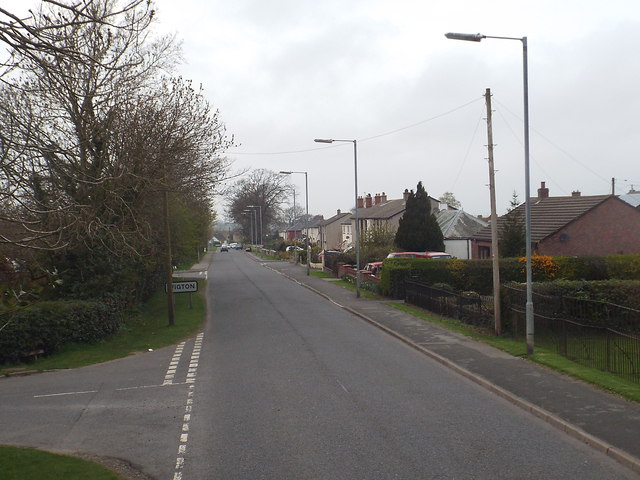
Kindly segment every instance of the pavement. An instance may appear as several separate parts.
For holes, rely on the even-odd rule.
[[[460,374],[574,437],[611,457],[640,475],[640,405],[600,390],[590,385],[521,358],[513,356],[487,345],[421,320],[388,305],[390,300],[374,300],[356,297],[354,293],[337,285],[331,280],[307,275],[305,266],[279,261],[266,261],[251,255],[256,261],[303,286],[381,329]]]

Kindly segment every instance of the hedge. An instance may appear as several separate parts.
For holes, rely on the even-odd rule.
[[[419,259],[414,258],[385,259],[380,282],[381,293],[396,298],[404,298],[404,280],[410,277],[429,284],[448,284],[457,291],[473,291],[483,295],[490,295],[492,291],[492,260],[487,259],[462,260],[458,259],[448,260]],[[610,280],[640,280],[640,255],[614,255],[599,257],[554,257],[533,255],[532,260],[533,282],[547,282],[555,280],[587,281]],[[524,283],[526,279],[525,258],[508,258],[499,260],[501,283],[513,282]]]
[[[92,343],[118,331],[125,319],[120,311],[116,310],[104,303],[88,301],[53,301],[34,304],[13,312],[0,315],[0,327],[6,324],[5,328],[0,331],[0,363],[19,362],[31,353],[43,351],[45,356],[52,354],[68,343]]]

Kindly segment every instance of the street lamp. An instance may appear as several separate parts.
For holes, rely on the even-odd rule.
[[[259,218],[259,241],[257,237],[256,239],[256,244],[261,245],[262,245],[263,232],[262,225],[262,207],[259,205],[248,205],[249,208],[258,208],[259,210],[259,214],[258,212]],[[257,231],[256,233],[256,238],[257,236]]]
[[[314,139],[315,142],[320,143],[349,142],[353,142],[354,152],[354,174],[355,196],[355,236],[354,236],[356,255],[356,297],[360,298],[360,249],[359,245],[360,241],[359,228],[358,203],[358,192],[357,159],[357,140],[323,139]]]
[[[523,86],[524,108],[524,143],[525,177],[525,223],[526,237],[525,241],[526,253],[526,307],[525,311],[526,319],[526,334],[527,352],[529,355],[533,354],[534,344],[534,318],[532,292],[531,231],[531,211],[530,188],[530,169],[529,124],[528,87],[528,59],[527,36],[521,38],[515,37],[487,36],[482,34],[446,33],[446,38],[460,40],[479,42],[485,38],[495,39],[516,40],[521,41],[523,46]]]
[[[309,219],[308,196],[308,173],[305,171],[280,171],[279,173],[284,175],[297,174],[305,174],[305,190],[306,210],[305,225],[306,235],[306,239],[305,243],[306,251],[307,275],[310,275],[310,255],[309,232]],[[294,206],[294,215],[295,213],[295,204]]]
[[[240,214],[245,215],[250,215],[250,220],[249,218],[250,224],[250,241],[253,242],[254,232],[254,226],[253,228],[254,220],[254,213],[256,213],[252,210],[245,210]]]

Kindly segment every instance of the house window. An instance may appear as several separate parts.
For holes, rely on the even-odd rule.
[[[487,246],[479,246],[479,250],[478,251],[480,260],[481,259],[487,259],[491,257],[491,248]]]

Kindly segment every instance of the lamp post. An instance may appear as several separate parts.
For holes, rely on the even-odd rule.
[[[530,188],[530,167],[529,124],[528,87],[528,57],[527,36],[521,38],[515,37],[489,36],[479,34],[451,33],[445,33],[446,38],[451,39],[479,42],[483,39],[487,38],[494,39],[517,40],[522,42],[523,48],[523,87],[524,109],[524,149],[525,171],[525,222],[526,274],[526,334],[527,352],[529,355],[533,354],[534,346],[534,318],[532,292],[531,233],[531,211]]]
[[[357,140],[331,139],[314,139],[315,142],[320,143],[349,142],[353,142],[354,152],[354,171],[355,199],[355,233],[354,237],[356,256],[356,297],[360,298],[360,247],[359,245],[360,241],[358,207],[358,186],[357,163]]]
[[[262,245],[263,232],[262,225],[262,209],[261,205],[248,205],[249,208],[258,208],[259,210],[258,216],[259,220],[259,238],[260,239],[256,238],[256,244],[258,245]],[[257,238],[257,234],[256,232],[256,236]]]
[[[305,174],[305,199],[306,209],[305,224],[306,238],[305,243],[306,253],[307,275],[310,275],[310,254],[309,231],[309,219],[308,196],[308,172],[304,171],[279,171],[280,174],[288,175],[293,174]],[[294,215],[295,213],[295,204],[294,206]]]
[[[249,239],[251,243],[253,240],[253,219],[252,212],[247,210],[244,211],[240,213],[245,216],[250,215],[249,221],[250,229],[250,235]]]

